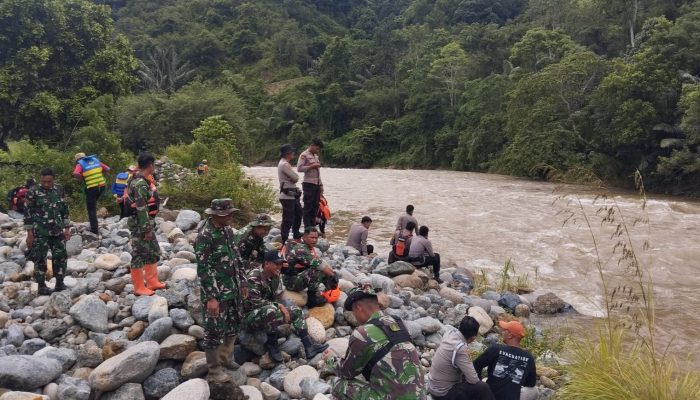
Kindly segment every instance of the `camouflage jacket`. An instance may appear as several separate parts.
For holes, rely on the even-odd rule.
[[[375,365],[371,372],[369,386],[374,392],[385,394],[384,400],[421,400],[426,398],[426,389],[418,352],[413,344],[409,342],[405,342],[394,345],[390,352]],[[345,358],[338,363],[329,360],[336,365],[336,375],[341,379],[352,379],[362,373],[364,366],[368,363],[375,353],[388,343],[388,338],[381,329],[372,324],[368,323],[357,328],[350,337],[348,350]],[[395,323],[394,319],[379,312],[371,315],[370,320],[378,319],[387,324]]]
[[[32,230],[35,235],[40,236],[60,236],[63,232],[64,228],[69,225],[69,211],[68,206],[64,199],[64,193],[62,187],[55,185],[50,189],[45,189],[41,185],[37,185],[27,192],[26,197],[24,224],[27,230]]]
[[[128,195],[132,200],[136,209],[136,214],[129,217],[128,222],[128,227],[132,234],[143,234],[147,232],[155,230],[155,220],[148,215],[148,201],[154,194],[147,180],[139,172],[129,179],[127,189]]]
[[[277,300],[280,289],[280,277],[273,277],[266,280],[263,276],[263,271],[261,267],[253,268],[247,275],[248,296],[244,301],[244,308],[246,313],[265,306],[271,305],[278,306]]]
[[[264,254],[266,250],[264,240],[255,236],[253,233],[253,227],[249,225],[236,232],[234,241],[238,247],[246,269],[249,270],[263,263]]]
[[[287,259],[289,268],[303,269],[314,268],[321,268],[321,259],[316,253],[315,249],[310,249],[308,245],[302,241],[301,241],[290,246],[286,254],[286,259]]]
[[[195,242],[195,250],[197,265],[197,272],[201,285],[202,297],[205,301],[214,298],[220,301],[233,300],[242,300],[241,284],[246,282],[241,259],[233,240],[233,232],[230,227],[220,228],[215,227],[211,219],[205,221]],[[243,305],[239,303],[239,308]]]

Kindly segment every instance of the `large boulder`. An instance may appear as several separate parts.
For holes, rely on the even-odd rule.
[[[61,292],[56,292],[52,293],[50,297],[48,302],[45,307],[45,316],[51,318],[61,318],[68,314],[73,303],[70,297],[65,290]]]
[[[183,232],[194,229],[201,220],[201,215],[195,211],[189,210],[182,210],[178,215],[175,221],[176,226]]]
[[[484,335],[493,328],[494,322],[486,311],[482,308],[478,306],[474,306],[469,308],[468,315],[476,319],[480,326],[479,331],[479,335]]]
[[[439,292],[440,295],[447,300],[451,301],[455,304],[460,304],[464,302],[464,294],[454,289],[447,287],[442,287]]]
[[[333,338],[326,342],[329,346],[327,351],[331,354],[336,356],[342,359],[345,355],[349,346],[349,338]]]
[[[175,388],[180,384],[180,377],[177,371],[172,368],[165,368],[157,371],[143,382],[143,388],[145,395],[149,398],[161,398]]]
[[[412,274],[416,270],[415,266],[407,262],[403,261],[398,261],[388,265],[388,272],[389,276],[393,277],[408,274]]]
[[[561,312],[565,308],[566,304],[565,302],[553,293],[550,292],[545,294],[538,297],[535,301],[533,305],[535,312],[539,314],[555,314]]]
[[[85,295],[76,304],[71,307],[69,311],[71,316],[82,326],[93,332],[103,333],[108,331],[108,310],[106,304],[96,296],[92,295]]]
[[[420,289],[424,289],[427,282],[422,281],[424,280],[419,276],[413,274],[409,275],[400,275],[393,278],[394,283],[400,287],[407,288]]]
[[[203,377],[208,371],[208,366],[207,368],[205,353],[201,351],[192,351],[186,358],[181,368],[181,374],[184,379],[190,379]]]
[[[516,309],[517,305],[522,303],[520,296],[512,292],[503,292],[498,300],[498,304],[503,307],[507,310],[512,313]]]
[[[166,338],[160,345],[160,359],[185,360],[189,354],[196,349],[196,341],[194,337],[182,334],[174,334]]]
[[[288,373],[284,379],[284,391],[292,398],[301,398],[302,394],[302,390],[300,386],[302,379],[309,377],[318,380],[319,378],[319,372],[311,366],[305,365],[304,366],[300,366]]]
[[[325,305],[309,309],[309,316],[315,318],[322,323],[323,327],[327,329],[332,327],[334,323],[335,313],[335,309],[332,304],[326,303]]]
[[[420,326],[423,333],[427,334],[431,334],[439,332],[443,329],[443,324],[438,320],[432,317],[423,317],[414,321]]]
[[[164,396],[161,400],[208,400],[210,393],[209,386],[205,380],[197,378],[189,380],[179,385]]]
[[[89,377],[90,384],[93,389],[103,391],[111,391],[116,389],[126,383],[141,383],[152,373],[158,361],[160,352],[158,343],[150,341],[137,344],[123,352],[105,361],[92,371]]]
[[[297,292],[285,290],[282,294],[281,299],[284,301],[290,301],[294,304],[299,307],[303,307],[306,305],[308,298],[306,291],[302,292]]]
[[[159,296],[153,296],[154,298],[150,305],[148,313],[148,322],[152,323],[158,319],[168,317],[169,313],[167,300],[163,297]]]
[[[78,357],[76,351],[69,348],[63,348],[65,347],[58,348],[49,346],[42,349],[36,352],[33,356],[39,357],[43,357],[51,359],[58,361],[61,365],[64,372],[69,370],[76,362]]]
[[[119,256],[112,254],[102,254],[96,258],[94,262],[94,266],[99,269],[107,270],[112,271],[118,268],[121,262],[121,260]]]
[[[52,359],[42,357],[22,355],[13,355],[0,358],[0,387],[16,390],[25,390],[29,391],[46,385],[62,374],[62,366],[60,362]]]
[[[170,280],[173,281],[185,280],[187,281],[194,282],[197,278],[197,272],[195,268],[185,267],[176,270],[171,276]]]
[[[148,326],[138,340],[140,342],[155,341],[159,343],[166,339],[170,334],[173,324],[172,320],[169,316],[165,318],[161,318],[157,320]]]

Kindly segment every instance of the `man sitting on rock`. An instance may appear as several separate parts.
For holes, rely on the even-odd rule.
[[[359,224],[355,222],[351,226],[346,244],[346,245],[354,248],[359,251],[361,255],[365,256],[373,253],[375,247],[367,244],[368,232],[373,220],[368,216],[364,216]]]
[[[443,283],[440,277],[440,254],[433,251],[432,242],[428,239],[429,229],[427,226],[421,226],[418,231],[418,235],[412,238],[408,254],[412,264],[419,268],[422,267],[432,266],[433,274],[434,279],[439,283]]]
[[[444,337],[432,359],[432,364],[427,379],[428,389],[434,400],[495,400],[488,385],[480,380],[472,362],[467,345],[475,340],[479,329],[479,323],[472,316],[465,316],[460,323],[458,329],[452,329]]]
[[[245,227],[238,231],[235,235],[235,243],[239,250],[244,263],[245,270],[248,271],[259,265],[263,262],[264,255],[266,251],[264,239],[269,233],[271,228],[274,224],[272,220],[268,215],[260,214],[251,222]]]
[[[306,358],[310,359],[327,349],[329,345],[313,343],[308,333],[306,323],[301,309],[294,306],[287,307],[279,301],[278,294],[280,287],[280,274],[285,260],[275,250],[265,252],[263,265],[252,270],[247,274],[248,296],[244,302],[245,316],[243,322],[244,329],[248,332],[267,332],[265,347],[271,359],[278,363],[284,361],[278,346],[278,339],[277,328],[284,324],[291,324],[293,331],[300,337],[305,349]]]
[[[392,248],[389,255],[388,261],[390,264],[396,261],[406,261],[410,260],[409,255],[410,246],[413,236],[413,232],[416,227],[413,221],[410,221],[406,224],[406,228],[400,230],[396,230],[390,242]]]
[[[424,378],[420,368],[420,357],[416,348],[411,342],[409,333],[401,320],[381,313],[376,291],[368,286],[360,288],[354,288],[350,292],[344,306],[347,311],[351,311],[360,325],[350,336],[348,348],[345,358],[341,360],[330,354],[326,354],[326,365],[334,369],[338,379],[333,386],[332,393],[335,399],[362,400],[401,400],[426,399],[426,394]],[[354,378],[361,374],[367,382]]]
[[[484,367],[488,367],[488,377],[487,382],[496,400],[519,400],[521,396],[521,386],[535,387],[537,378],[534,357],[526,350],[522,349],[520,343],[526,333],[522,324],[517,321],[499,321],[504,344],[495,344],[491,346],[474,361],[474,366],[479,377]]]
[[[316,253],[315,247],[318,241],[319,234],[316,228],[312,226],[306,228],[301,242],[298,243],[288,242],[290,247],[287,252],[286,256],[288,264],[284,271],[283,282],[287,290],[300,292],[308,288],[308,298],[307,307],[311,308],[316,306],[325,304],[327,301],[319,292],[319,286],[323,283],[328,291],[337,288],[338,280],[333,270],[328,265],[323,263],[319,256]]]
[[[232,199],[215,199],[205,212],[209,217],[202,226],[195,243],[195,251],[197,263],[197,272],[201,285],[201,301],[205,308],[204,317],[205,336],[203,341],[209,373],[209,379],[219,382],[224,382],[232,378],[223,370],[222,365],[232,369],[239,368],[231,359],[236,337],[242,322],[243,300],[248,294],[242,261],[234,242],[234,233],[230,226],[233,212],[238,210],[233,207]]]

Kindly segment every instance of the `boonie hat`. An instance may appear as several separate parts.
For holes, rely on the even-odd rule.
[[[357,301],[367,298],[377,298],[377,293],[382,289],[374,289],[369,285],[361,287],[357,287],[350,290],[348,297],[344,304],[345,311],[352,311],[352,305]]]
[[[232,212],[239,211],[238,209],[233,207],[233,203],[232,199],[228,198],[222,199],[215,199],[211,201],[210,208],[205,209],[205,213],[209,215],[224,216],[231,214]]]
[[[86,155],[86,154],[82,152],[78,152],[80,153],[76,153],[74,157],[74,160],[77,161],[87,156]]]
[[[286,155],[287,154],[293,153],[297,150],[290,144],[285,144],[280,147],[280,157],[282,157]]]
[[[265,214],[260,214],[256,216],[256,217],[251,223],[250,225],[254,227],[263,226],[270,227],[274,225],[274,223],[270,217],[271,216],[269,216]]]
[[[505,321],[501,320],[498,324],[501,329],[509,332],[513,335],[519,336],[521,338],[525,337],[526,334],[525,329],[521,323],[517,321]]]
[[[286,261],[278,254],[280,253],[276,250],[270,250],[265,253],[264,257],[264,261],[267,262],[279,263],[283,263]]]
[[[137,171],[138,169],[139,168],[135,165],[130,165],[127,169],[128,171],[133,172]]]

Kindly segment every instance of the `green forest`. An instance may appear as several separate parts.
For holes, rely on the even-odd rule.
[[[99,0],[0,0],[0,147],[0,162],[21,163],[19,147],[32,147],[46,157],[47,151],[93,151],[122,166],[141,149],[170,155],[190,168],[199,157],[213,158],[215,164],[234,161],[248,164],[276,160],[279,144],[289,142],[302,147],[314,136],[327,142],[322,157],[326,165],[354,167],[430,168],[499,173],[545,179],[554,169],[575,180],[587,170],[613,186],[630,187],[636,170],[642,174],[647,190],[664,193],[700,195],[700,2],[680,0]],[[216,141],[227,144],[223,157],[208,153]]]

